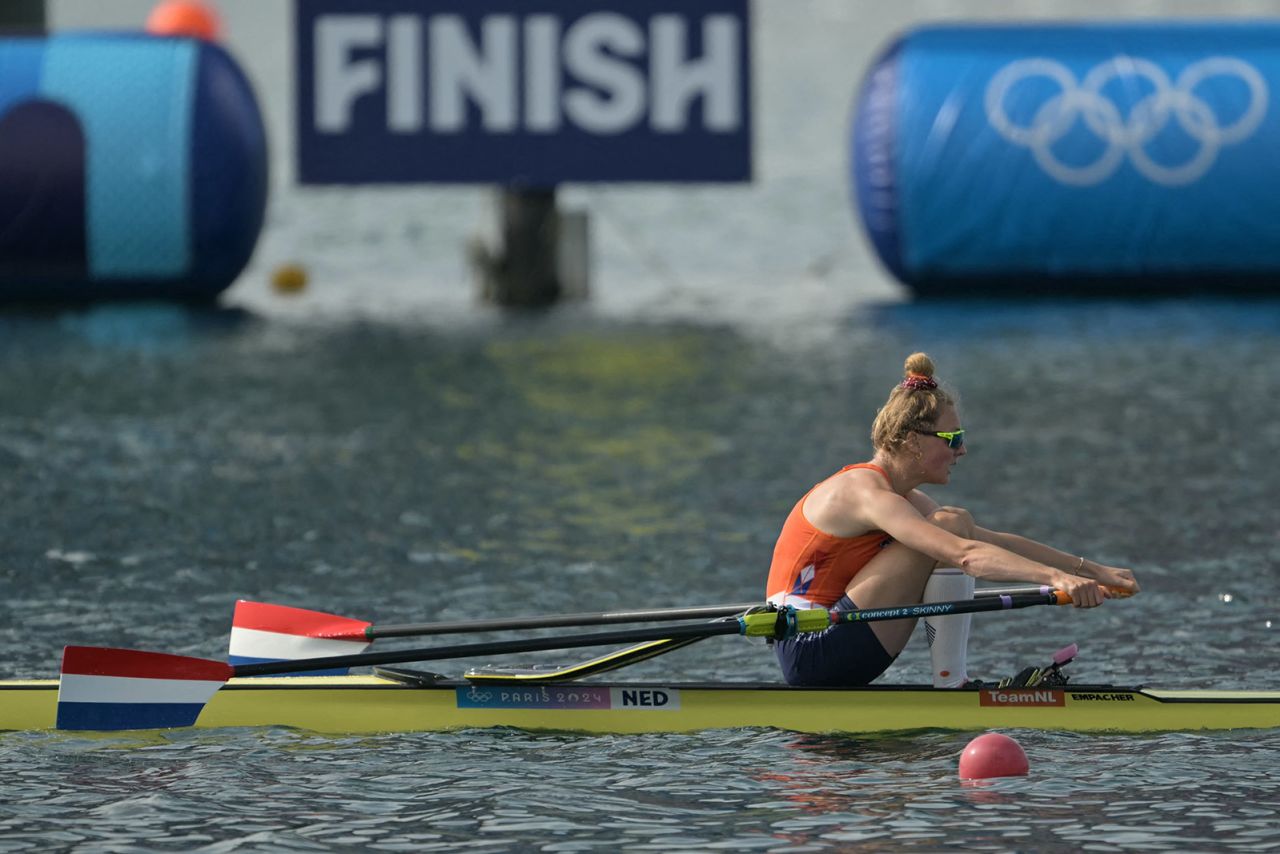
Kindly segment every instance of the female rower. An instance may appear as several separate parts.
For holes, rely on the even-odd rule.
[[[975,579],[1033,582],[1067,592],[1076,607],[1094,607],[1110,596],[1104,585],[1137,594],[1139,588],[1131,570],[1103,565],[1014,534],[996,532],[978,526],[966,509],[940,505],[917,488],[924,484],[946,485],[953,467],[966,452],[956,398],[934,379],[934,363],[922,352],[906,359],[905,378],[891,393],[872,425],[873,460],[848,466],[812,488],[791,510],[776,544],[767,585],[767,598],[772,604],[843,611],[972,597]],[[805,633],[775,644],[786,682],[794,685],[853,686],[869,684],[890,666],[905,646],[917,620],[842,623],[818,633]],[[928,619],[936,687],[956,687],[966,683],[965,663],[970,614]]]

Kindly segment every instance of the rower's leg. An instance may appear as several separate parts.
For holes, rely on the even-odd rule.
[[[972,614],[960,614],[945,616],[925,616],[925,625],[933,670],[932,677],[934,688],[949,688],[962,686],[967,680],[967,650]],[[957,568],[937,568],[931,575],[924,590],[922,603],[941,602],[972,599],[975,591],[975,579]]]
[[[921,601],[924,589],[937,563],[934,558],[895,542],[886,547],[860,570],[846,589],[846,593],[859,609],[879,608]],[[870,626],[888,654],[896,657],[908,642],[916,624],[915,618],[872,622]],[[940,507],[926,517],[929,522],[967,539],[972,538],[974,523],[968,511],[954,507]]]

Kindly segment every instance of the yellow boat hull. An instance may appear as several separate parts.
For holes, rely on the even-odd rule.
[[[1169,691],[1090,686],[1050,689],[938,690],[921,686],[875,686],[851,689],[800,689],[768,684],[638,684],[475,685],[450,681],[420,687],[375,675],[233,679],[214,696],[195,724],[201,728],[281,726],[334,734],[427,731],[496,727],[600,733],[683,732],[723,728],[760,727],[815,733],[861,733],[923,729],[977,730],[1017,728],[1091,732],[1160,732],[1280,727],[1280,691]],[[42,730],[55,728],[57,680],[0,681],[0,730]]]

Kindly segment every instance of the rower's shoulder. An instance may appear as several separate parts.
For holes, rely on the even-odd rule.
[[[856,490],[871,489],[892,491],[891,485],[885,472],[879,467],[872,464],[855,464],[844,468],[831,477],[820,486],[830,486],[835,489],[849,489]]]
[[[850,466],[843,469],[817,485],[811,492],[806,503],[806,510],[812,510],[819,507],[836,508],[846,512],[852,508],[861,507],[874,496],[882,492],[891,492],[884,478],[876,469]]]
[[[813,526],[834,536],[847,538],[859,536],[877,528],[874,520],[877,514],[875,508],[888,498],[897,498],[883,476],[876,468],[850,466],[833,475],[813,489],[801,506],[804,515]]]

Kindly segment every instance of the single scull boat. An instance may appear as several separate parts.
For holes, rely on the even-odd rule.
[[[1155,732],[1280,727],[1280,691],[1178,691],[1087,685],[1052,688],[959,689],[886,685],[844,689],[799,689],[777,684],[715,683],[619,683],[475,684],[397,668],[381,668],[371,675],[233,678],[215,694],[194,723],[199,728],[281,726],[328,733],[411,732],[493,727],[602,733],[683,732],[722,728],[763,727],[814,733],[860,733],[922,729],[978,730],[1004,728],[1074,731]],[[52,730],[57,716],[58,680],[0,681],[0,730]]]

